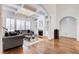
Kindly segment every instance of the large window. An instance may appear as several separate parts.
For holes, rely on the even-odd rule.
[[[25,30],[25,22],[26,21],[22,20],[17,19],[16,22],[16,30]]]
[[[21,21],[17,19],[16,22],[16,30],[21,30]]]
[[[25,21],[23,19],[21,22],[21,30],[25,30]]]
[[[26,30],[30,29],[30,21],[26,21]]]
[[[10,23],[11,27],[10,26],[11,29],[9,30],[14,31],[15,29],[15,19],[11,19],[11,25]]]
[[[10,30],[10,18],[6,18],[6,27],[8,30],[9,32]]]
[[[15,25],[15,20],[11,18],[6,18],[6,27],[8,30],[9,31],[14,31],[15,30],[14,26],[15,28],[14,23]]]
[[[15,19],[11,18],[6,18],[6,27],[8,30],[8,31],[21,30],[25,30],[30,29],[30,21],[20,20],[22,19],[16,19],[16,21],[15,23]]]

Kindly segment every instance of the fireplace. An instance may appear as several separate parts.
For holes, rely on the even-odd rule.
[[[43,36],[43,30],[38,30],[38,34],[39,36]]]

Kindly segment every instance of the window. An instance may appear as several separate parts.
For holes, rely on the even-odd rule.
[[[30,21],[21,20],[17,20],[16,23],[16,30],[25,30],[30,29]]]
[[[9,31],[14,31],[15,30],[14,26],[15,28],[14,23],[15,25],[15,20],[11,18],[6,18],[6,27],[8,30]]]
[[[30,21],[26,21],[26,30],[30,29]]]
[[[21,22],[21,30],[25,30],[25,21],[23,19]]]
[[[10,26],[10,31],[14,31],[15,29],[15,21],[16,20],[12,19],[11,19],[10,23],[11,21]]]
[[[22,20],[17,19],[16,22],[16,30],[25,30],[25,22],[26,21]]]
[[[8,30],[9,31],[14,31],[15,29],[18,30],[25,30],[30,29],[30,21],[27,21],[19,19],[16,20],[16,25],[15,24],[15,19],[11,18],[6,18],[6,27]],[[16,28],[14,27],[16,26]]]
[[[16,30],[21,30],[21,25],[20,27],[21,21],[17,19],[16,22]]]
[[[6,27],[8,30],[9,32],[10,30],[10,18],[6,18]]]

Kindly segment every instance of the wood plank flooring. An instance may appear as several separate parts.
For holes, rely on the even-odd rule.
[[[79,52],[79,41],[74,40],[76,39],[72,39],[68,38],[70,39],[66,38],[60,38],[59,40],[55,39],[49,40],[46,38],[44,38],[43,41],[41,41],[37,43],[27,47],[28,46],[19,47],[9,50],[3,52],[2,54],[78,54]]]

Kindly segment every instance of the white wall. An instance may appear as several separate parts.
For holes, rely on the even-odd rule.
[[[59,27],[59,22],[62,18],[67,16],[71,16],[77,19],[79,19],[78,17],[79,13],[78,11],[79,9],[79,5],[75,5],[69,4],[70,5],[66,4],[68,5],[65,4],[63,5],[56,5],[56,12],[57,24],[58,29]]]
[[[77,19],[77,27],[76,32],[77,30],[76,36],[77,34],[77,40],[79,40],[79,33],[78,35],[79,29],[78,31],[79,25],[78,27],[79,20],[78,22],[79,18],[79,5],[73,5],[75,4],[67,5],[69,4],[65,5],[67,4],[63,5],[56,5],[56,9],[57,13],[56,14],[57,20],[56,18],[57,22],[57,26],[59,29],[60,25],[59,27],[59,22],[63,17],[67,16],[71,16]],[[71,29],[71,31],[72,31],[72,30]]]
[[[44,30],[44,23],[45,17],[41,15],[38,17],[37,24],[37,29],[40,30]]]
[[[76,38],[76,33],[77,35],[76,28],[77,30],[76,25],[76,19],[72,17],[68,16],[66,17],[64,17],[60,22],[60,36],[71,37],[72,38]]]
[[[49,34],[48,38],[50,39],[54,38],[54,30],[56,27],[56,5],[54,4],[50,5],[52,4],[47,4],[43,5],[49,14],[49,19],[48,17],[49,21],[49,28],[48,32]],[[50,20],[50,18],[51,18],[51,19]]]
[[[58,5],[54,4],[50,4],[50,6],[48,3],[47,5],[43,5],[48,12],[51,17],[49,27],[50,25],[49,35],[50,39],[53,38],[54,34],[54,31],[52,31],[56,28],[60,29],[59,22],[63,17],[67,16],[71,16],[77,19],[77,31],[76,29],[77,33],[77,40],[79,40],[79,5],[77,4],[56,4]]]

